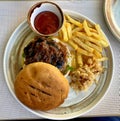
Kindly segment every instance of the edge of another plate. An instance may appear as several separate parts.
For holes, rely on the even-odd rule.
[[[105,0],[104,5],[104,14],[106,22],[110,30],[116,38],[120,41],[120,29],[117,24],[114,18],[114,14],[112,10],[113,5],[115,4],[116,0]]]

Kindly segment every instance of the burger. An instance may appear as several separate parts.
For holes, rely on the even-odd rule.
[[[35,39],[33,40],[27,45],[25,47],[23,51],[23,64],[24,66],[30,64],[30,63],[39,62],[43,62],[48,63],[56,67],[65,75],[69,70],[68,68],[71,64],[71,56],[69,50],[66,45],[61,42],[57,39],[58,40],[48,37],[35,37],[37,38],[33,38]]]
[[[30,108],[36,110],[40,110],[45,111],[53,109],[61,105],[65,100],[68,96],[69,90],[69,83],[65,76],[68,72],[69,70],[67,69],[70,64],[70,59],[71,57],[68,49],[65,44],[64,44],[58,40],[52,39],[54,38],[41,37],[37,37],[24,47],[23,52],[23,63],[22,68],[16,76],[14,85],[15,93],[20,102]]]

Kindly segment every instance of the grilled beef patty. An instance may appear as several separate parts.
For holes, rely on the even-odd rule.
[[[55,41],[50,38],[39,38],[35,39],[35,41],[30,42],[24,49],[25,63],[24,61],[25,65],[27,65],[34,62],[45,62],[51,64],[55,66],[62,72],[66,71],[65,70],[67,59],[67,50],[66,46],[59,42],[57,42]]]

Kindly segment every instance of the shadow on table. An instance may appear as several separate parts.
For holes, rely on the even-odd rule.
[[[120,117],[93,117],[89,118],[77,118],[69,120],[70,121],[120,121]],[[48,119],[41,119],[43,120],[39,120],[42,121],[51,121]],[[65,121],[67,121],[66,119]],[[62,121],[63,121],[63,120],[62,119]]]

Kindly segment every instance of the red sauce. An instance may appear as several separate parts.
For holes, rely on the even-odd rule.
[[[53,12],[47,11],[46,11],[39,13],[36,17],[34,23],[35,27],[37,30],[39,32],[43,34],[50,34],[56,32],[59,26],[59,20],[57,16],[57,14],[56,16]]]

